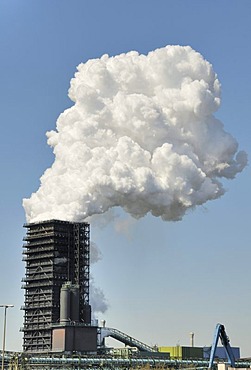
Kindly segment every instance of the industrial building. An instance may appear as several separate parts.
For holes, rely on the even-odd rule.
[[[29,223],[24,225],[27,230],[23,252],[25,264],[25,275],[23,279],[24,299],[23,349],[23,353],[12,354],[5,357],[10,369],[48,369],[61,368],[65,370],[74,368],[83,369],[90,366],[94,368],[128,368],[149,365],[153,367],[160,366],[176,368],[193,365],[202,367],[206,366],[211,348],[194,347],[193,340],[190,347],[177,346],[173,347],[151,347],[114,328],[107,328],[103,322],[102,328],[92,322],[91,311],[89,300],[90,258],[90,224],[83,222],[72,222],[56,220],[50,220],[39,222]],[[107,348],[105,342],[106,337],[112,337],[127,346],[120,349]],[[235,359],[240,357],[239,351],[236,347]],[[219,359],[225,354],[219,352]]]
[[[169,354],[171,359],[183,360],[186,359],[210,359],[211,347],[204,347],[186,346],[182,346],[178,345],[176,346],[162,346],[158,347],[158,352],[163,353],[167,353]],[[227,356],[226,351],[224,347],[218,347],[216,348],[215,357],[216,359],[225,360],[227,361]],[[240,358],[240,348],[238,347],[231,347],[235,360],[239,360]]]
[[[30,352],[77,351],[95,351],[97,347],[97,328],[91,325],[91,307],[89,303],[89,280],[90,258],[90,225],[86,223],[77,223],[55,220],[50,220],[36,223],[25,224],[27,231],[23,252],[26,269],[23,287],[25,291],[23,336],[23,352]]]
[[[185,359],[200,359],[204,358],[203,353],[203,349],[202,347],[198,347],[190,346],[191,347],[176,345],[178,346],[170,346],[168,347],[164,346],[158,347],[158,351],[162,353],[167,353],[169,354],[171,359],[176,359],[180,360]]]
[[[139,351],[155,353],[155,349],[116,329],[104,327],[100,328],[92,323],[91,314],[91,307],[89,303],[90,247],[90,224],[55,220],[47,220],[23,225],[27,230],[23,252],[25,264],[25,276],[22,287],[25,291],[23,308],[24,312],[23,339],[23,352],[29,354],[40,355],[44,353],[58,354],[63,353],[79,353],[91,355],[103,351],[105,347],[105,338],[109,336],[114,338],[128,346],[135,346]]]

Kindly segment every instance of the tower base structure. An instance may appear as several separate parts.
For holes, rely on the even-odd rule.
[[[69,324],[64,326],[56,326],[52,328],[52,352],[69,352],[96,353],[97,351],[97,327],[92,326],[76,325],[71,325]]]

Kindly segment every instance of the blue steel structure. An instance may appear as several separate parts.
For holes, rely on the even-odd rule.
[[[229,339],[226,333],[224,325],[218,323],[215,330],[214,338],[211,350],[209,362],[209,368],[210,370],[213,366],[215,355],[219,338],[221,339],[222,344],[224,347],[226,351],[228,362],[231,366],[231,367],[235,367],[235,360],[232,349],[231,348],[229,343],[230,343]]]

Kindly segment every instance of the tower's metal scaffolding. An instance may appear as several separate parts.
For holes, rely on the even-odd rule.
[[[25,278],[21,280],[26,283],[21,287],[25,289],[25,304],[23,308],[24,312],[23,343],[23,348],[24,352],[46,352],[51,351],[52,341],[52,325],[59,322],[60,316],[60,290],[63,284],[69,281],[79,287],[79,322],[83,323],[90,324],[91,320],[91,308],[89,304],[90,232],[90,225],[87,223],[80,223],[52,220],[23,225],[27,228],[23,253],[26,266]]]

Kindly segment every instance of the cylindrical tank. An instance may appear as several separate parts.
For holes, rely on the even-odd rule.
[[[79,322],[80,317],[79,306],[79,286],[75,284],[71,286],[71,314],[70,316],[72,321],[77,322]]]
[[[61,287],[60,296],[60,323],[65,323],[70,321],[70,287],[68,283],[66,283]]]

